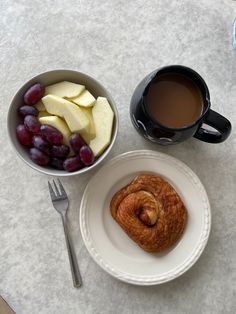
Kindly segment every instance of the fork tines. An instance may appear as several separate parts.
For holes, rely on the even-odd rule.
[[[63,198],[67,198],[67,195],[65,190],[60,180],[58,179],[57,179],[59,187],[57,185],[54,179],[53,182],[54,189],[53,189],[52,185],[48,180],[48,185],[50,194],[52,201],[55,200]]]

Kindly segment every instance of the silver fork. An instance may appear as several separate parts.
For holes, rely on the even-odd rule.
[[[65,236],[66,242],[69,258],[72,275],[74,287],[78,288],[82,285],[82,281],[75,253],[70,236],[68,231],[67,224],[67,210],[69,206],[69,201],[65,190],[62,184],[58,178],[58,182],[59,188],[56,184],[54,180],[53,181],[54,188],[53,190],[52,184],[48,181],[49,190],[52,202],[54,207],[61,216],[64,229]]]

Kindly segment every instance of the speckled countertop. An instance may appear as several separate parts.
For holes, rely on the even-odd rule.
[[[129,117],[129,102],[135,86],[147,73],[160,66],[170,64],[184,64],[197,70],[207,81],[211,94],[213,108],[229,118],[234,126],[236,121],[236,59],[232,49],[231,30],[236,11],[236,2],[231,0],[183,0],[135,1],[115,0],[111,1],[59,0],[32,1],[2,0],[0,4],[1,15],[0,24],[0,102],[1,140],[0,161],[0,293],[18,314],[55,313],[60,314],[89,313],[236,313],[236,249],[236,190],[236,139],[234,131],[226,143],[211,145],[193,139],[173,147],[156,146],[143,140],[132,127]],[[109,276],[93,262],[83,244],[78,227],[78,214],[81,195],[92,173],[62,180],[71,198],[69,222],[84,282],[83,288],[79,290],[73,289],[68,259],[60,218],[51,206],[47,189],[47,177],[33,171],[17,158],[7,139],[6,122],[7,111],[12,96],[22,84],[32,76],[44,71],[59,68],[66,68],[79,70],[97,78],[111,93],[116,101],[121,120],[119,134],[116,144],[108,158],[130,150],[146,148],[165,152],[180,159],[193,169],[201,179],[208,193],[212,208],[212,231],[206,249],[196,265],[180,278],[163,285],[151,287],[141,287],[125,284]]]

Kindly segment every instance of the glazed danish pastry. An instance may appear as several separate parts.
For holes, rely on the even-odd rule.
[[[117,192],[113,197],[110,204],[110,208],[112,216],[132,240],[136,242],[141,248],[148,252],[160,252],[167,249],[177,242],[181,236],[185,228],[187,220],[187,211],[180,197],[172,186],[161,177],[157,175],[144,174],[138,176],[128,185]]]

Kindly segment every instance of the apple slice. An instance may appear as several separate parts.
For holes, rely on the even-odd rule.
[[[92,108],[87,108],[81,107],[81,109],[87,117],[89,121],[89,130],[90,140],[94,139],[96,135],[95,125],[94,122],[92,114]]]
[[[53,116],[45,110],[46,111],[39,111],[38,116],[36,117],[41,118],[42,117]]]
[[[92,107],[95,103],[96,100],[92,94],[87,90],[83,91],[82,94],[78,97],[71,99],[71,101],[72,101],[76,104],[83,107]]]
[[[63,98],[53,95],[47,95],[42,98],[42,101],[45,107],[45,110],[51,114],[56,115],[60,117],[64,117],[64,113],[65,103]]]
[[[86,86],[78,84],[66,81],[63,81],[58,83],[45,87],[45,95],[49,95],[50,94],[55,95],[61,97],[72,98],[77,97],[82,93]]]
[[[92,113],[96,131],[96,137],[92,140],[91,141],[89,145],[93,152],[95,156],[100,156],[110,143],[111,139],[112,129],[113,124],[114,114],[109,104],[109,103],[105,97],[98,97],[96,102],[92,110]]]
[[[56,116],[45,116],[39,118],[39,122],[42,124],[46,124],[54,127],[60,131],[63,135],[63,143],[69,146],[69,138],[71,134],[71,133],[65,121],[60,118]]]
[[[89,134],[89,120],[83,112],[78,106],[67,100],[57,96],[53,95],[48,95],[44,97],[43,96],[42,100],[44,104],[47,111],[51,114],[59,116],[64,118],[69,128],[72,133],[80,133],[88,144],[90,139]]]
[[[42,101],[41,100],[37,102],[34,106],[39,112],[41,111],[45,111],[46,110],[44,105]]]

